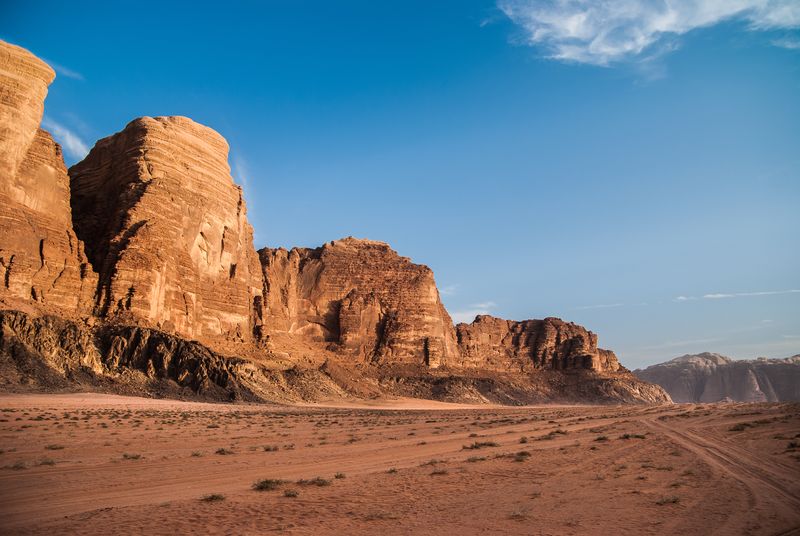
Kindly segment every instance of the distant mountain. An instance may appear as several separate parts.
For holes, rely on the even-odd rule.
[[[636,376],[646,381],[658,384],[666,390],[675,402],[715,402],[727,399],[735,401],[750,402],[800,401],[800,354],[783,359],[770,359],[762,357],[752,360],[735,360],[719,354],[706,352],[693,355],[684,355],[663,363],[633,371]]]

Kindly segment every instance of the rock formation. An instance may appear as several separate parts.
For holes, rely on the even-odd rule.
[[[742,402],[763,402],[800,401],[800,355],[784,359],[772,359],[760,358],[753,360],[736,360],[714,353],[702,353],[694,355],[685,355],[657,365],[635,370],[634,374],[640,379],[660,385],[668,392],[675,402],[715,402],[727,399]]]
[[[4,389],[91,389],[164,396],[201,396],[224,400],[289,401],[395,394],[464,402],[529,403],[578,401],[663,403],[670,398],[661,388],[638,380],[620,365],[612,352],[597,348],[597,336],[579,326],[553,318],[515,322],[484,316],[456,328],[440,300],[432,270],[398,255],[385,243],[347,238],[317,248],[265,249],[256,254],[241,189],[231,179],[227,143],[217,132],[183,117],[145,117],[132,121],[120,132],[99,141],[86,158],[66,172],[59,146],[38,126],[52,70],[25,50],[0,42],[0,333],[0,386]]]
[[[425,365],[436,368],[457,357],[458,353],[452,321],[441,302],[432,271],[426,266],[412,263],[409,259],[398,255],[386,243],[348,238],[329,242],[320,248],[264,249],[259,251],[263,269],[265,303],[264,322],[267,334],[287,333],[307,341],[332,344],[351,361],[374,363],[403,363]]]
[[[228,147],[224,139],[213,130],[182,117],[145,117],[133,121],[122,131],[99,141],[84,160],[70,169],[74,227],[79,237],[87,243],[87,255],[100,277],[97,300],[97,314],[122,321],[139,322],[190,338],[212,343],[223,340],[250,341],[258,322],[253,314],[260,302],[261,283],[257,257],[252,244],[252,229],[248,222],[241,188],[233,183],[227,161]]]
[[[83,245],[72,231],[69,182],[60,147],[47,132],[39,128],[47,86],[55,78],[52,69],[25,50],[0,41],[0,283],[5,301],[10,299],[29,300],[45,306],[54,306],[67,313],[89,313],[96,281],[83,251]]]
[[[616,372],[621,368],[614,352],[597,348],[597,336],[581,326],[554,318],[538,320],[512,321],[481,315],[470,324],[461,323],[456,328],[462,366],[507,371],[531,371],[537,369],[564,370],[574,369],[601,372]]]

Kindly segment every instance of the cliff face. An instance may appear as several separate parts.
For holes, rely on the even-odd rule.
[[[219,340],[250,341],[258,322],[254,315],[261,293],[260,273],[241,189],[232,180],[227,162],[228,145],[215,131],[182,117],[145,117],[131,122],[123,131],[99,141],[85,159],[70,169],[74,227],[79,237],[87,243],[87,255],[100,277],[97,299],[97,314],[123,321],[139,322],[190,338],[212,343]]]
[[[715,402],[726,399],[744,402],[765,402],[796,401],[800,400],[800,355],[784,359],[732,360],[722,355],[711,353],[703,353],[695,355],[685,355],[664,363],[634,371],[635,375],[643,380],[660,385],[669,393],[675,402]]]
[[[400,256],[384,243],[346,237],[315,249],[264,249],[259,251],[263,269],[265,304],[264,315],[265,334],[287,333],[303,340],[318,343],[332,343],[334,350],[343,353],[349,361],[373,363],[403,363],[425,365],[434,369],[456,358],[458,353],[452,321],[441,303],[432,272],[428,267],[412,263],[409,259]]]
[[[581,326],[554,318],[538,320],[512,321],[481,315],[470,324],[461,323],[456,327],[462,366],[485,368],[492,370],[508,370],[529,371],[537,369],[562,370],[592,370],[598,372],[616,372],[621,368],[614,352],[597,348],[597,336]]]
[[[69,180],[60,148],[46,131],[39,128],[47,87],[54,77],[52,69],[23,49],[0,41],[0,284],[7,298],[28,300],[47,306],[54,306],[69,313],[86,313],[90,312],[96,279],[83,252],[83,245],[72,231]]]
[[[385,243],[347,238],[313,249],[265,249],[255,253],[241,189],[231,179],[226,141],[213,130],[182,117],[139,118],[118,133],[99,141],[84,160],[66,171],[59,146],[38,126],[52,70],[26,51],[0,41],[0,386],[6,389],[99,388],[132,394],[199,395],[222,399],[290,401],[349,396],[410,395],[462,402],[528,403],[552,401],[632,402],[670,402],[661,388],[638,380],[620,366],[612,352],[597,348],[597,336],[579,326],[553,318],[515,322],[485,316],[455,328],[441,301],[431,269],[400,256]]]

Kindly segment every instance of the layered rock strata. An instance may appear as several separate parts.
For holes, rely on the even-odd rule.
[[[86,242],[89,259],[99,275],[96,314],[115,319],[142,323],[189,338],[211,343],[218,340],[251,341],[259,323],[255,314],[260,308],[261,285],[258,258],[252,245],[252,229],[247,220],[242,190],[233,182],[227,161],[228,145],[217,132],[183,117],[145,117],[133,121],[122,131],[99,141],[84,160],[70,169],[74,228],[80,238]]]
[[[69,180],[60,147],[47,132],[39,128],[48,84],[55,78],[52,69],[27,51],[0,41],[0,279],[1,297],[33,301],[38,304],[57,307],[68,314],[90,312],[96,281],[83,250],[83,245],[72,230]]]
[[[519,321],[506,320],[480,314],[471,324],[461,323],[456,328],[462,366],[508,371],[531,371],[537,369],[560,370],[592,370],[598,372],[617,372],[621,367],[614,353],[597,347],[597,335],[578,325],[555,318]]]
[[[264,249],[259,251],[263,272],[265,304],[263,316],[267,334],[286,333],[306,341],[330,344],[350,361],[372,363],[410,363],[436,368],[459,356],[452,321],[441,302],[432,271],[426,266],[412,263],[409,259],[398,255],[386,243],[349,238],[329,242],[320,248]]]

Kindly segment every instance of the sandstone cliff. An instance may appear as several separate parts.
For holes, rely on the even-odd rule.
[[[537,369],[562,370],[576,369],[603,372],[615,372],[621,369],[614,352],[597,348],[597,336],[581,326],[554,318],[539,320],[514,321],[496,318],[486,315],[480,315],[470,324],[461,323],[457,327],[457,338],[461,357],[460,364],[464,366],[509,371],[515,370],[528,372]]]
[[[287,401],[391,395],[417,396],[459,402],[530,403],[553,402],[670,402],[662,388],[638,380],[621,366],[612,352],[597,348],[597,336],[579,326],[553,318],[516,322],[487,317],[455,327],[441,302],[431,269],[400,256],[385,243],[347,238],[313,249],[265,249],[255,253],[241,189],[231,179],[227,143],[216,131],[179,116],[135,119],[118,133],[98,141],[87,157],[70,169],[68,178],[59,146],[38,126],[52,70],[25,50],[0,42],[0,335],[0,386],[4,389],[94,389],[162,396],[197,396],[228,400]]]
[[[84,254],[83,245],[72,231],[69,180],[60,148],[46,131],[39,128],[48,84],[55,78],[51,68],[26,51],[4,42],[0,42],[0,283],[2,300],[29,300],[45,306],[54,306],[67,313],[86,313],[90,311],[96,280]]]
[[[248,222],[241,188],[234,184],[227,161],[228,147],[224,139],[213,130],[182,117],[143,117],[132,122],[122,131],[99,141],[84,160],[70,169],[74,229],[87,246],[87,254],[100,279],[97,297],[97,314],[126,322],[141,323],[212,344],[222,341],[250,341],[258,323],[254,313],[260,301],[261,285],[258,261],[252,242],[252,229]]]
[[[330,242],[317,249],[264,249],[259,251],[263,269],[265,303],[264,320],[266,334],[287,333],[304,340],[320,343],[332,343],[349,361],[371,363],[410,363],[436,368],[456,358],[458,353],[452,321],[441,302],[432,271],[426,266],[412,263],[409,259],[398,255],[386,243],[350,238]]]
[[[694,355],[685,355],[664,363],[651,366],[642,370],[638,369],[633,372],[639,378],[662,386],[671,396],[675,402],[716,402],[722,400],[730,400],[744,402],[765,402],[800,401],[800,355],[784,359],[733,360],[720,354],[710,353],[702,353]]]

